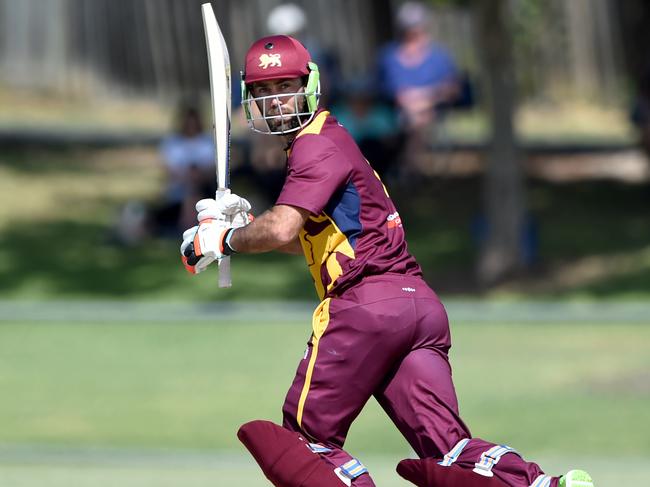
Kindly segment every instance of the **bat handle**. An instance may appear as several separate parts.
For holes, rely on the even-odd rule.
[[[218,279],[218,288],[228,288],[232,286],[231,274],[230,257],[228,256],[219,260],[218,265],[219,276]],[[219,188],[216,193],[216,199],[219,199],[229,192],[229,190],[225,188]]]
[[[230,269],[231,271],[230,260],[230,255],[219,260],[218,267],[219,271],[218,284],[219,288],[227,288],[232,286],[231,274]]]

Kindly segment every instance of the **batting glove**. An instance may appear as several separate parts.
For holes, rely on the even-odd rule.
[[[229,189],[222,197],[217,200],[213,199],[203,199],[197,202],[196,206],[197,214],[197,220],[201,222],[207,219],[212,219],[228,221],[234,229],[244,226],[252,221],[252,216],[249,212],[251,208],[250,203],[245,199],[235,194],[229,192]]]
[[[232,249],[228,246],[226,241],[233,229],[228,222],[222,220],[209,219],[202,221],[199,225],[186,230],[183,234],[183,242],[180,248],[181,258],[186,270],[192,274],[197,274],[205,270],[210,264],[219,259],[232,253]]]

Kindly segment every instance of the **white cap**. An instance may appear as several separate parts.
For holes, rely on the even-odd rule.
[[[306,27],[307,19],[303,9],[297,5],[292,3],[286,3],[278,6],[271,10],[267,20],[267,28],[270,34],[275,35],[290,35],[295,34],[301,31]]]

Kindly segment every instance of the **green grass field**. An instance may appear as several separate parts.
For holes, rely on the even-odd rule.
[[[277,323],[135,322],[8,322],[0,322],[0,483],[3,487],[78,486],[199,486],[208,485],[253,487],[267,485],[236,439],[235,432],[239,424],[258,417],[279,421],[282,400],[308,337],[308,323]],[[462,413],[475,435],[509,444],[553,473],[577,466],[589,468],[601,486],[649,485],[650,429],[650,328],[641,324],[542,323],[501,325],[469,322],[455,324],[452,360]],[[412,453],[373,400],[351,430],[347,448],[366,462],[381,487],[406,485],[393,473],[396,462]]]

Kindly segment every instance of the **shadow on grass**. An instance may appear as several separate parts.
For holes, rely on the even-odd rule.
[[[646,265],[646,268],[635,272],[631,272],[624,275],[602,279],[597,282],[588,284],[579,289],[579,293],[596,298],[605,298],[615,296],[625,296],[634,299],[640,299],[647,300],[650,287],[650,267]],[[562,297],[556,293],[556,297]]]
[[[10,297],[58,299],[80,297],[101,298],[205,300],[234,299],[256,299],[261,296],[284,299],[314,299],[315,293],[302,258],[281,255],[233,257],[233,288],[218,290],[216,270],[193,277],[185,271],[178,255],[178,242],[157,240],[138,247],[124,247],[108,243],[106,226],[96,223],[84,223],[68,221],[53,222],[34,222],[7,227],[0,240],[0,268],[4,279],[0,280],[0,295]]]
[[[616,253],[641,249],[650,243],[650,187],[603,181],[554,185],[538,183],[531,185],[530,196],[531,205],[541,227],[540,240],[542,255],[547,259],[558,258],[565,259],[590,255]]]
[[[0,240],[0,298],[60,299],[77,297],[199,301],[239,299],[245,300],[267,299],[314,300],[316,295],[303,257],[273,254],[233,256],[233,285],[231,289],[218,289],[216,272],[212,270],[198,276],[191,276],[185,272],[178,257],[178,242],[155,240],[138,247],[128,248],[109,244],[107,226],[103,221],[68,220],[25,222],[4,227]],[[542,263],[551,265],[590,255],[606,256],[644,249],[650,242],[650,226],[648,222],[649,195],[647,188],[611,183],[587,183],[558,185],[531,183],[529,192],[530,205],[540,227],[540,254]],[[472,276],[477,250],[471,236],[470,223],[480,205],[480,181],[476,179],[451,180],[440,186],[424,179],[409,187],[397,187],[390,191],[402,215],[411,252],[416,256],[433,288],[443,294],[472,294],[478,291]],[[647,295],[650,284],[650,266],[646,265],[637,271],[603,277],[557,292],[545,290],[545,296],[554,297],[577,293],[600,297],[635,293]],[[544,270],[533,274],[531,279],[544,280]],[[118,202],[107,200],[99,205],[114,207]]]
[[[534,281],[543,282],[550,277],[548,272],[560,269],[586,257],[595,257],[607,265],[609,259],[620,259],[621,255],[635,256],[650,245],[650,187],[607,181],[588,181],[560,184],[537,181],[528,181],[528,207],[538,229],[538,261],[522,276],[514,276],[513,283],[524,281],[533,284],[515,291],[520,294],[532,293],[543,298],[560,298],[576,295],[603,297],[647,295],[650,288],[650,264],[641,261],[636,271],[626,270],[615,275],[605,273],[593,280],[574,280],[572,284],[551,290],[546,286],[537,286]],[[484,290],[476,283],[474,269],[477,259],[478,247],[471,234],[471,223],[481,207],[481,180],[474,178],[459,180],[452,180],[436,185],[425,179],[418,181],[413,188],[398,188],[393,194],[405,223],[410,249],[417,257],[434,289],[443,294],[481,294]]]
[[[39,177],[45,177],[49,174],[68,174],[86,173],[95,156],[96,152],[89,149],[78,148],[74,149],[68,148],[59,148],[57,149],[30,149],[26,150],[10,149],[4,152],[0,160],[0,164],[15,171],[23,173],[33,173]]]

